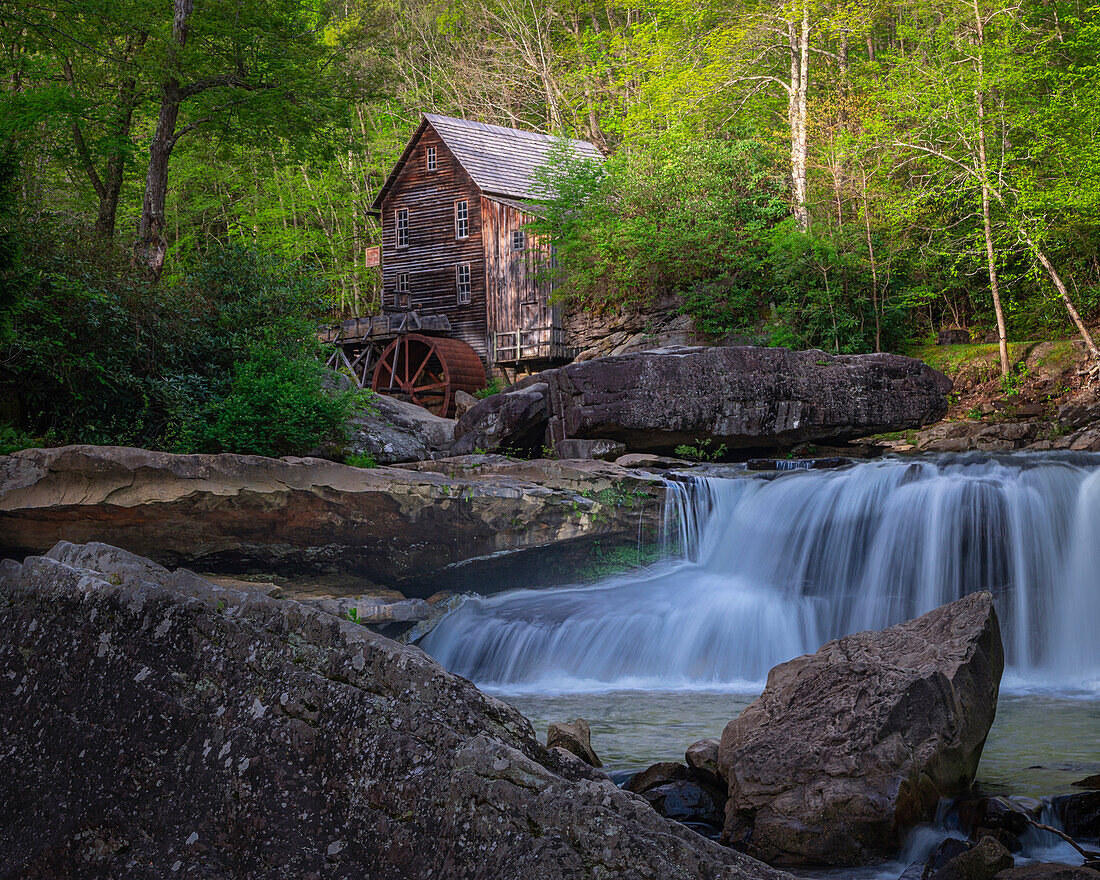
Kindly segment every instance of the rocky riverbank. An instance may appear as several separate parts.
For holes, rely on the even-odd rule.
[[[405,647],[319,609],[212,584],[187,572],[172,572],[112,547],[61,544],[46,556],[0,565],[0,724],[4,731],[4,772],[0,777],[0,875],[25,878],[201,876],[211,878],[447,878],[453,880],[602,877],[709,878],[716,880],[787,880],[788,876],[658,816],[644,800],[617,788],[605,774],[561,752],[540,746],[524,716],[443,669],[418,649]]]
[[[16,558],[45,551],[59,541],[106,541],[162,563],[227,573],[353,574],[425,599],[442,589],[492,588],[567,579],[592,558],[595,543],[603,553],[622,545],[656,541],[664,489],[660,479],[600,461],[521,461],[481,456],[427,463],[409,468],[356,468],[323,460],[230,455],[176,455],[116,447],[79,446],[25,451],[0,457],[0,555]]]

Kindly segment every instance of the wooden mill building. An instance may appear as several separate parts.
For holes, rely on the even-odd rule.
[[[527,230],[543,194],[535,174],[556,149],[567,149],[577,157],[603,159],[595,146],[585,142],[425,113],[421,122],[372,205],[382,219],[383,309],[389,312],[414,312],[419,316],[446,316],[450,337],[468,343],[488,368],[537,369],[571,359],[573,354],[562,331],[561,306],[551,302],[552,285],[543,269],[552,259],[550,248]]]

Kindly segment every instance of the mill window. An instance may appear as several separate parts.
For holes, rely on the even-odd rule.
[[[432,146],[426,147],[426,171],[433,172],[437,170],[437,156],[436,147]]]
[[[401,208],[396,210],[395,214],[396,224],[396,246],[400,248],[407,247],[409,243],[409,212],[407,208]]]
[[[466,263],[456,265],[456,274],[457,300],[458,304],[468,304],[471,300],[471,275],[470,264]]]
[[[455,202],[455,233],[456,239],[464,239],[468,237],[469,233],[469,220],[468,201],[463,200]]]
[[[409,308],[411,303],[409,288],[409,282],[408,273],[398,273],[396,280],[396,286],[395,305],[400,308]]]
[[[513,252],[523,251],[526,246],[526,240],[525,231],[521,229],[512,230],[512,240],[511,247]]]

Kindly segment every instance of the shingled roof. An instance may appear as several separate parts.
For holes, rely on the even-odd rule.
[[[380,208],[383,199],[411,155],[415,144],[429,123],[481,191],[486,194],[521,200],[537,200],[545,197],[534,175],[536,169],[545,164],[556,145],[566,144],[578,157],[602,160],[602,155],[594,145],[585,141],[556,137],[544,134],[431,114],[424,114],[422,121],[373,203],[375,209]]]

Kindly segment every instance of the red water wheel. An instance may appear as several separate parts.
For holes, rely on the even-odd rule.
[[[448,417],[453,416],[455,391],[462,390],[471,393],[484,387],[486,382],[483,364],[474,350],[463,341],[442,337],[430,337],[419,334],[407,334],[394,339],[384,350],[374,370],[372,388],[376,392],[407,399],[427,409],[436,415]]]

